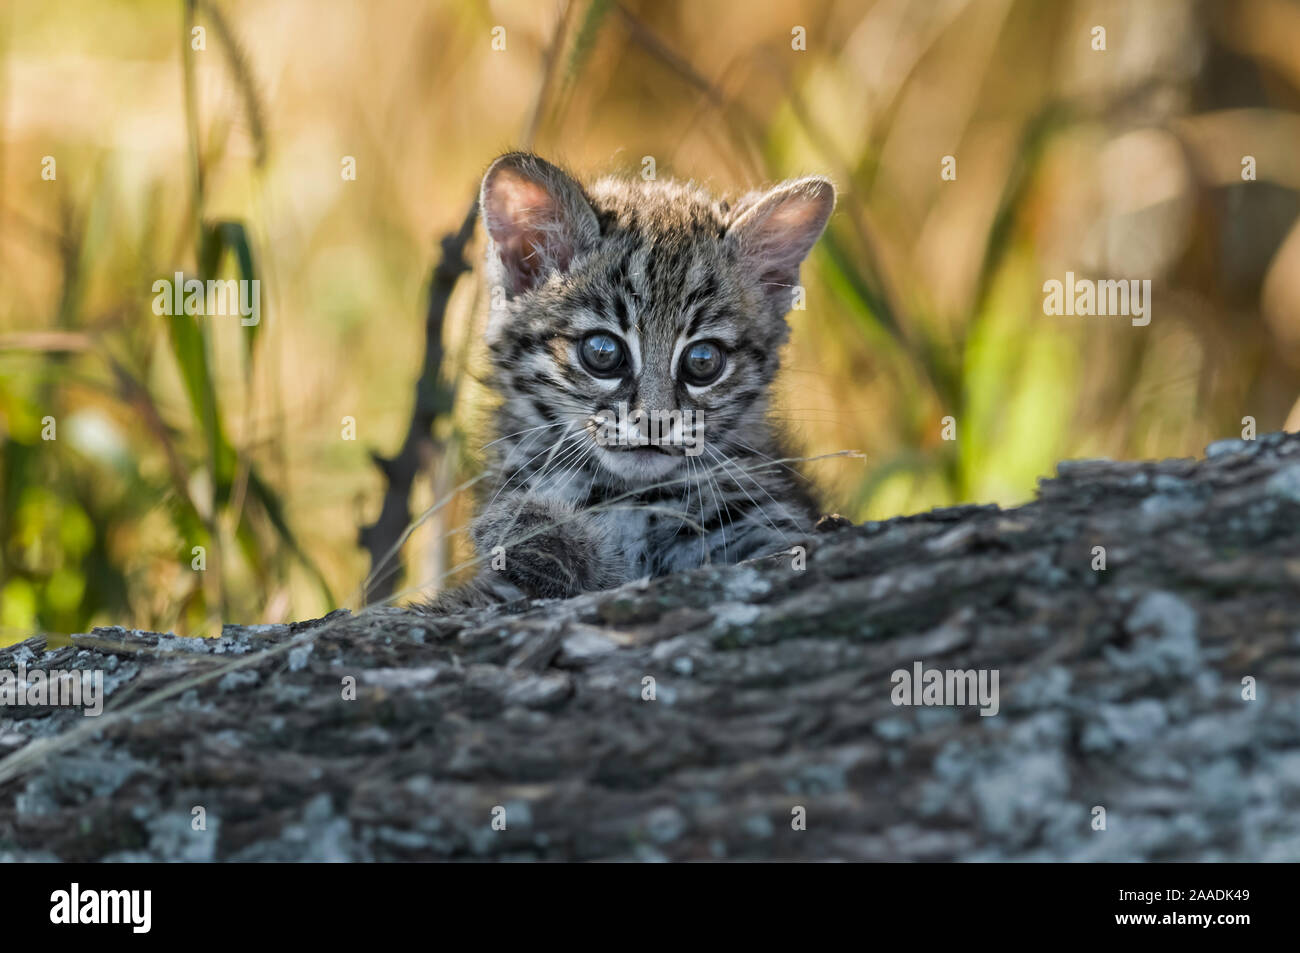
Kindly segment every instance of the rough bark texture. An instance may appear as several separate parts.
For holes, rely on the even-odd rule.
[[[434,619],[390,608],[293,626],[229,627],[208,642],[104,628],[53,649],[37,638],[0,653],[0,666],[105,670],[108,709],[98,721],[68,709],[0,708],[0,857],[11,859],[315,860],[462,859],[1300,860],[1300,435],[1212,445],[1205,461],[1064,463],[1034,503],[1012,510],[967,506],[819,534],[808,543],[807,569],[794,570],[789,556],[651,581],[569,600]],[[983,718],[974,707],[895,707],[890,674],[918,662],[942,669],[997,669],[1001,711]],[[1257,699],[1243,700],[1243,676],[1257,679]],[[206,809],[206,832],[191,829],[194,807]],[[356,700],[342,700],[342,680],[356,678]],[[1093,830],[1093,807],[1106,808],[1106,830]],[[1106,570],[1093,570],[1094,546],[1105,547]],[[642,699],[645,677],[655,678],[655,701]],[[791,829],[797,807],[806,810],[806,830]],[[492,827],[495,807],[504,808],[505,830]]]

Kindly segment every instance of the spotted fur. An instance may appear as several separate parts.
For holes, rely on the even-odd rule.
[[[788,549],[812,529],[817,512],[802,476],[778,461],[790,456],[768,416],[770,390],[789,331],[785,319],[802,260],[822,231],[834,205],[834,188],[822,177],[792,181],[727,203],[688,183],[605,178],[584,189],[573,177],[534,155],[513,152],[498,159],[484,177],[479,205],[489,238],[487,271],[494,302],[487,329],[491,385],[503,399],[495,413],[496,439],[489,446],[490,478],[471,532],[484,568],[471,585],[443,596],[435,605],[447,608],[533,596],[560,597],[713,563],[728,563]],[[597,446],[592,418],[622,403],[632,410],[677,410],[703,414],[703,451],[692,458],[679,446],[631,451]],[[582,340],[594,331],[615,335],[627,351],[628,372],[612,380],[593,376],[578,357]],[[720,379],[703,387],[686,383],[679,367],[685,346],[702,341],[718,342],[727,356]]]

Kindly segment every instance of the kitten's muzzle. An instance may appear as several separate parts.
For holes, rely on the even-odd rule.
[[[604,449],[615,452],[653,452],[671,456],[680,456],[684,455],[681,448],[663,446],[650,443],[642,445],[628,445],[624,446],[614,445],[604,447]]]

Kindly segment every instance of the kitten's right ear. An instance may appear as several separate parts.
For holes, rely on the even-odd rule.
[[[499,264],[500,278],[511,296],[535,289],[553,273],[566,271],[576,256],[594,247],[599,236],[599,222],[581,186],[561,169],[530,153],[509,153],[495,160],[484,176],[480,196],[480,210],[490,241],[489,258]]]
[[[741,258],[758,278],[768,299],[779,314],[783,315],[790,309],[791,289],[798,284],[800,265],[826,226],[835,204],[835,190],[831,182],[824,177],[814,176],[786,182],[762,194],[752,194],[742,199],[728,230],[727,237]]]

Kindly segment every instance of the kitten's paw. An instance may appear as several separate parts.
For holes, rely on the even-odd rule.
[[[606,587],[611,574],[600,540],[583,516],[562,505],[541,500],[510,501],[494,514],[481,518],[474,533],[480,554],[487,560],[488,569],[502,574],[505,579],[532,597],[562,598]]]

